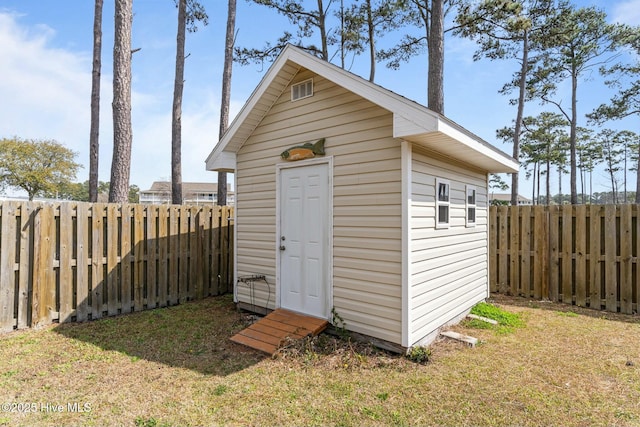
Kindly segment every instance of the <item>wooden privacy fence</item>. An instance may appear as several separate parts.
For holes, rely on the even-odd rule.
[[[233,208],[209,206],[60,203],[3,202],[0,206],[0,331],[44,325],[54,322],[79,321],[176,304],[230,291],[232,282]]]
[[[631,313],[638,312],[640,289],[640,211],[638,205],[564,205],[560,206],[503,206],[490,208],[490,291],[560,302],[614,312]]]

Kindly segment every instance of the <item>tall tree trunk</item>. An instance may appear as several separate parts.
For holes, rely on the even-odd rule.
[[[133,16],[132,11],[132,0],[115,0],[115,16],[113,78],[113,134],[114,140],[109,199],[110,202],[126,203],[128,199],[131,158],[132,134],[131,111],[131,61],[132,57],[131,42],[131,34]]]
[[[534,163],[533,166],[533,171],[532,175],[533,179],[532,188],[532,204],[536,205],[536,177],[537,177],[536,173],[537,163]],[[517,206],[517,205],[518,204],[514,205]]]
[[[93,52],[91,104],[90,142],[89,177],[89,202],[97,203],[98,193],[98,186],[99,146],[99,127],[100,105],[101,62],[102,34],[102,22],[103,0],[95,0],[93,34]]]
[[[559,188],[560,202],[559,204],[563,204],[562,189],[562,169],[561,165],[558,166],[559,184],[558,183]]]
[[[513,158],[519,163],[520,136],[522,129],[522,122],[524,113],[524,109],[526,90],[526,84],[528,68],[528,55],[529,51],[528,40],[528,31],[525,29],[523,37],[523,55],[520,74],[519,87],[519,94],[516,120],[515,124],[513,148]],[[511,204],[515,206],[517,203],[519,188],[519,172],[511,174],[512,179],[511,190]]]
[[[345,70],[345,56],[346,58],[345,51],[345,19],[344,4],[344,0],[340,0],[340,32],[341,36],[340,41],[340,50],[341,68]]]
[[[541,166],[542,166],[539,162],[538,166],[538,170],[537,187],[537,199],[536,204],[539,205],[540,203],[540,185],[541,177]]]
[[[571,200],[572,205],[578,204],[577,193],[577,168],[576,155],[577,125],[577,71],[572,71],[572,114],[570,128],[570,178]]]
[[[228,5],[228,15],[225,42],[225,55],[222,86],[222,95],[220,115],[219,138],[220,139],[228,127],[231,87],[232,75],[233,53],[235,26],[236,12],[236,0],[229,0]],[[218,172],[217,195],[217,201],[218,205],[222,206],[227,204],[227,172]]]
[[[318,6],[318,21],[320,33],[322,48],[322,57],[325,61],[329,60],[328,46],[326,24],[326,18],[325,11],[323,5],[323,0],[317,0]]]
[[[546,164],[546,170],[547,174],[546,179],[546,189],[545,187],[546,193],[546,204],[549,205],[550,203],[550,161],[549,157],[547,157]]]
[[[172,115],[171,176],[171,191],[173,204],[182,204],[183,199],[182,190],[181,158],[181,118],[184,81],[185,49],[186,15],[187,0],[179,0],[178,7],[178,22],[177,33],[174,89]]]
[[[370,72],[369,81],[373,83],[375,78],[376,64],[375,41],[374,36],[374,26],[371,5],[371,0],[366,0],[367,18],[367,23],[369,43],[370,63]]]
[[[430,25],[428,31],[428,36],[427,40],[428,48],[428,78],[427,105],[429,109],[438,113],[444,115],[444,88],[443,90],[444,79],[444,0],[431,0],[431,7]]]

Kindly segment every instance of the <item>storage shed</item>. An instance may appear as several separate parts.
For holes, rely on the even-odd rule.
[[[206,161],[207,170],[234,172],[236,187],[235,230],[234,299],[241,307],[264,313],[277,307],[330,320],[340,319],[346,329],[407,348],[430,343],[444,325],[457,321],[489,293],[488,224],[488,173],[517,172],[518,162],[452,121],[416,103],[289,45],[278,57]]]

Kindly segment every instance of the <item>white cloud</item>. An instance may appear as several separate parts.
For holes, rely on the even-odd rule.
[[[53,48],[49,44],[55,36],[55,31],[49,27],[43,26],[26,29],[19,26],[19,16],[0,12],[0,76],[0,91],[3,101],[0,105],[0,113],[3,119],[0,123],[0,135],[4,137],[15,135],[26,138],[54,138],[78,151],[77,139],[83,129],[88,136],[88,125],[90,85],[89,59],[84,55]]]
[[[624,23],[630,25],[640,25],[640,0],[626,0],[628,1],[623,1],[617,4],[613,7],[612,16],[612,20],[615,22]]]
[[[58,49],[55,29],[43,25],[26,27],[18,14],[0,11],[0,100],[0,138],[14,136],[37,139],[55,139],[78,153],[77,161],[85,166],[78,174],[78,182],[88,179],[88,146],[90,120],[91,52]],[[172,88],[145,87],[138,91],[136,77],[147,82],[149,75],[140,69],[138,76],[134,76],[132,99],[133,145],[130,183],[147,189],[154,180],[170,178],[171,120],[171,104]],[[213,95],[215,88],[197,87],[195,96],[185,91],[183,109],[183,181],[215,181],[216,174],[205,170],[204,161],[217,141],[219,97]],[[112,121],[111,116],[112,76],[103,73],[101,87],[99,180],[109,181],[112,152]],[[103,48],[103,70],[109,66],[109,52]],[[233,102],[232,113],[240,108]]]

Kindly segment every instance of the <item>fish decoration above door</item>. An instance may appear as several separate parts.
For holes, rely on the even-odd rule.
[[[281,157],[285,160],[290,161],[294,161],[308,159],[318,156],[326,155],[324,149],[325,137],[313,143],[307,142],[307,143],[289,148],[281,153]]]

